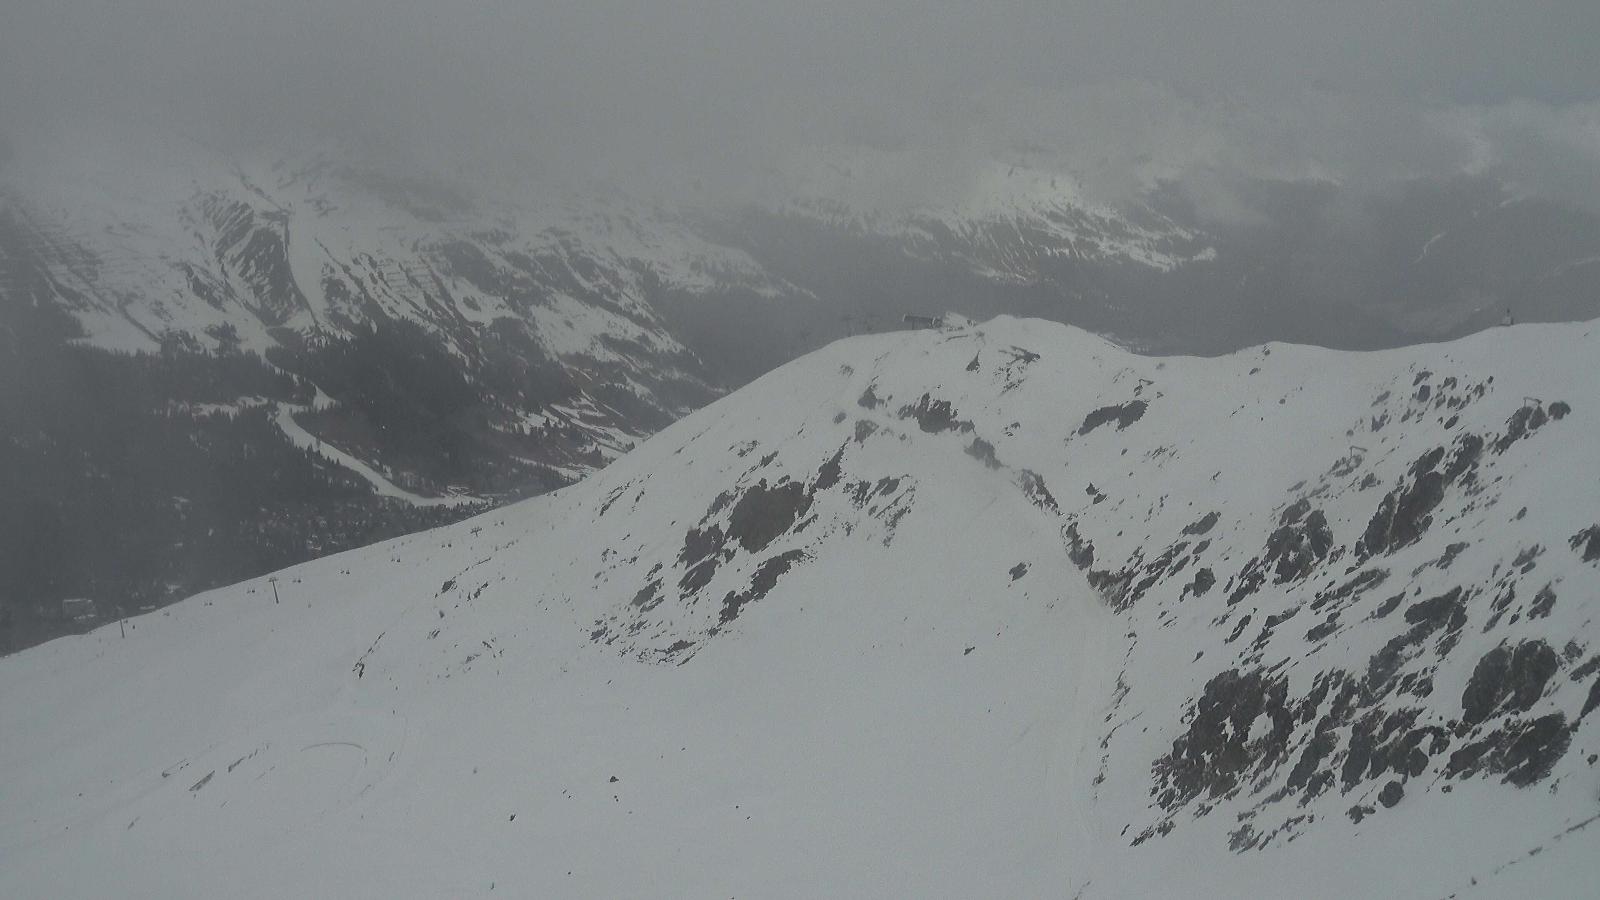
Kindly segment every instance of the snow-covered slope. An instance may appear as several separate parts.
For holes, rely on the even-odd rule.
[[[272,346],[271,329],[342,332],[378,317],[407,318],[440,330],[457,345],[466,343],[454,333],[463,325],[486,325],[499,318],[526,319],[543,349],[553,356],[615,360],[617,341],[636,341],[667,355],[682,350],[660,331],[641,295],[644,276],[693,291],[723,280],[775,293],[754,262],[733,249],[711,245],[660,209],[605,198],[547,198],[535,204],[467,195],[447,181],[397,177],[378,168],[350,164],[340,152],[225,155],[170,135],[145,134],[116,144],[93,135],[61,140],[8,165],[0,190],[19,237],[8,247],[11,287],[66,305],[83,322],[90,343],[128,349],[154,349],[166,331],[180,330],[209,345],[207,328],[231,322],[248,348]]]
[[[154,615],[0,659],[0,893],[9,896],[1391,896],[1587,896],[1595,879],[1600,687],[1600,496],[1595,325],[1517,326],[1446,344],[1359,355],[1277,344],[1215,359],[1137,357],[1066,326],[1002,318],[977,327],[851,338],[788,365],[673,425],[584,483],[473,519],[198,596]]]

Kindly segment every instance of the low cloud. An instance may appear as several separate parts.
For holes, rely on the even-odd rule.
[[[492,181],[576,187],[604,184],[718,202],[765,198],[816,147],[856,146],[905,153],[903,171],[881,181],[885,202],[910,204],[956,192],[983,161],[1014,160],[1072,174],[1091,196],[1116,203],[1166,181],[1182,184],[1202,215],[1229,220],[1253,215],[1236,186],[1249,179],[1322,179],[1367,189],[1412,177],[1501,169],[1520,189],[1600,207],[1597,184],[1600,6],[1589,0],[1541,0],[1516,7],[1480,0],[1427,9],[1368,0],[1334,4],[1304,0],[997,2],[978,6],[946,0],[822,0],[807,4],[697,0],[482,0],[285,0],[270,4],[207,0],[16,0],[0,33],[0,133],[18,144],[63,119],[95,117],[178,131],[227,150],[336,144],[375,163]]]

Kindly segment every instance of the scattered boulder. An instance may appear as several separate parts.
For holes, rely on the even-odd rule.
[[[1579,553],[1583,563],[1600,561],[1600,525],[1593,525],[1579,531],[1570,538],[1569,545],[1572,550]]]
[[[1549,416],[1541,403],[1521,406],[1508,420],[1506,433],[1495,443],[1495,453],[1503,453],[1518,441],[1530,435],[1549,421]]]
[[[1404,795],[1404,788],[1399,780],[1390,780],[1379,793],[1378,800],[1385,808],[1392,808],[1400,802]]]
[[[994,445],[981,437],[974,436],[973,440],[965,450],[966,454],[982,462],[988,469],[999,469],[1002,465],[996,456]]]

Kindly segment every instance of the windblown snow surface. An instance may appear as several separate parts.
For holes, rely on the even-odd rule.
[[[1360,355],[1278,344],[1215,359],[1138,357],[1068,326],[1002,318],[979,326],[848,339],[790,364],[677,423],[585,482],[460,524],[306,564],[263,579],[199,595],[162,612],[0,659],[0,895],[11,897],[952,896],[1120,897],[1584,897],[1600,878],[1600,627],[1595,621],[1600,570],[1600,339],[1593,324],[1503,328],[1454,343]]]

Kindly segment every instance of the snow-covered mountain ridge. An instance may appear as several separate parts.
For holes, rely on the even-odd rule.
[[[319,155],[242,161],[170,139],[130,164],[128,151],[26,161],[11,167],[1,191],[0,284],[16,301],[58,306],[73,315],[87,344],[116,350],[153,351],[170,342],[203,349],[300,350],[391,321],[413,322],[470,372],[507,353],[525,368],[556,365],[571,395],[558,404],[523,408],[516,397],[502,397],[510,416],[558,419],[591,435],[608,454],[715,395],[702,363],[672,336],[644,299],[644,279],[693,291],[713,281],[775,292],[749,258],[698,239],[683,224],[611,202],[555,203],[537,210],[478,204],[437,183],[400,179]],[[624,399],[641,409],[618,412]]]
[[[642,297],[641,275],[692,290],[717,277],[771,291],[753,260],[698,238],[684,224],[656,209],[599,198],[550,198],[535,204],[471,197],[448,181],[398,177],[380,168],[350,164],[337,152],[237,156],[222,154],[169,135],[143,135],[130,148],[79,141],[65,154],[27,156],[7,167],[6,206],[19,218],[12,287],[43,290],[78,316],[90,343],[113,348],[153,349],[167,330],[183,330],[198,342],[215,344],[207,330],[226,322],[238,327],[243,347],[260,350],[273,344],[272,329],[340,332],[378,317],[405,317],[451,334],[454,325],[527,318],[542,347],[553,356],[616,357],[600,336],[632,339],[668,352],[681,349],[655,333]]]
[[[714,238],[716,214],[598,193],[582,196],[472,197],[445,182],[392,176],[381,169],[346,164],[338,152],[229,156],[170,135],[144,135],[116,144],[85,137],[13,161],[0,185],[10,233],[0,253],[7,288],[64,306],[80,321],[88,343],[115,349],[154,349],[171,332],[215,348],[217,328],[233,326],[244,348],[262,350],[280,341],[275,329],[304,334],[347,332],[376,318],[409,318],[437,331],[460,354],[471,350],[460,330],[504,319],[523,320],[543,350],[554,358],[640,363],[618,348],[637,345],[665,358],[683,351],[649,303],[652,289],[704,292],[743,290],[767,299],[805,294],[727,240]],[[904,242],[908,253],[951,259],[998,281],[1027,279],[1033,256],[1126,262],[1161,269],[1212,256],[1201,236],[1171,223],[1137,225],[1115,209],[1086,202],[1068,175],[990,161],[976,167],[969,191],[905,209],[879,196],[907,160],[893,154],[819,152],[793,176],[783,177],[771,213],[813,218],[827,227]]]
[[[18,895],[452,896],[521,895],[1355,896],[1583,896],[1595,873],[1600,631],[1594,620],[1600,533],[1594,324],[1503,328],[1451,343],[1359,355],[1277,344],[1214,359],[1136,357],[1082,331],[1031,320],[999,319],[973,327],[850,338],[788,365],[671,426],[581,484],[458,524],[307,564],[263,579],[200,595],[164,612],[0,660],[0,892]]]

